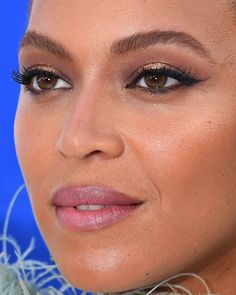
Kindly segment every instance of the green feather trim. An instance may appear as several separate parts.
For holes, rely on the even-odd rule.
[[[0,238],[0,247],[2,244],[2,252],[0,252],[0,294],[3,295],[77,295],[81,292],[72,287],[62,276],[58,270],[55,264],[50,265],[40,261],[27,258],[34,248],[34,239],[32,239],[27,249],[22,253],[20,248],[15,240],[7,235],[7,231],[11,212],[17,198],[21,191],[24,189],[25,185],[22,185],[15,194],[9,206],[6,217],[3,230],[3,234]],[[203,278],[194,273],[181,273],[172,276],[155,285],[141,288],[120,293],[114,293],[111,295],[150,295],[155,292],[156,295],[162,295],[181,294],[193,295],[190,290],[178,284],[172,284],[171,281],[177,278],[183,277],[192,277],[199,281],[200,284],[203,285],[206,291],[206,295],[212,294]],[[10,256],[8,255],[7,246],[9,244],[15,249],[16,262],[10,263]],[[55,281],[57,281],[58,289],[47,285]],[[112,293],[101,294],[103,293],[96,293],[96,295],[108,295]],[[170,290],[163,292],[163,288]],[[86,295],[86,291],[81,293],[82,295]]]

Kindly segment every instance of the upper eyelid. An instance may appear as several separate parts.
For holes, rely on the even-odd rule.
[[[151,67],[150,64],[145,65],[139,68],[130,74],[128,80],[130,81],[126,84],[129,85],[135,83],[144,75],[147,73],[153,72],[154,73],[158,73],[162,72],[162,74],[163,74],[167,73],[166,75],[168,76],[168,74],[167,72],[171,72],[176,74],[177,75],[187,76],[192,79],[195,80],[199,80],[194,78],[195,75],[193,73],[191,68],[188,69],[187,67],[184,69],[183,70],[173,66],[167,64],[155,63],[162,66],[159,66],[161,67],[155,66]]]
[[[187,73],[185,72],[191,73],[191,67],[188,71],[188,68],[186,67],[182,69],[179,68],[174,66],[167,63],[155,62],[150,62],[148,63],[143,65],[137,69],[132,72],[128,77],[128,80],[131,81],[139,76],[139,74],[141,74],[146,71],[151,70],[156,70],[156,71],[160,70],[160,71],[165,69],[167,70],[171,70],[175,71],[179,73]]]
[[[56,68],[54,68],[49,65],[42,65],[38,64],[40,65],[35,65],[28,68],[22,68],[24,69],[29,73],[35,71],[35,73],[38,69],[39,73],[41,71],[47,73],[51,73],[59,78],[64,80],[66,82],[72,86],[73,85],[71,79],[66,75]],[[22,70],[21,71],[22,73]],[[36,76],[36,73],[35,74]]]
[[[170,70],[177,72],[175,73],[186,74],[186,75],[190,74],[190,76],[195,76],[191,74],[191,67],[188,71],[188,68],[186,67],[182,69],[167,63],[161,62],[150,62],[148,63],[143,65],[139,67],[130,74],[129,74],[128,78],[128,82],[126,85],[130,84],[136,79],[138,79],[138,76],[142,74],[143,72],[151,70],[156,71],[161,70],[159,71]],[[24,69],[29,73],[32,71],[42,71],[46,73],[50,73],[54,75],[63,80],[72,86],[73,86],[73,83],[71,79],[66,75],[58,69],[47,64],[37,64],[27,68],[23,67],[23,69]]]

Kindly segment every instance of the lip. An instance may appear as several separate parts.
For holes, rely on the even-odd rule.
[[[52,203],[56,209],[56,217],[60,226],[69,230],[76,231],[92,231],[105,228],[119,222],[134,213],[136,210],[143,202],[138,199],[121,192],[116,191],[109,187],[101,186],[86,185],[82,186],[72,186],[60,188],[53,193],[52,198]],[[76,207],[81,205],[101,205],[106,207],[95,210],[78,210]]]

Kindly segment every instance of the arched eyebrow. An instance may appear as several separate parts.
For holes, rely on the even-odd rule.
[[[202,57],[210,59],[210,54],[203,44],[191,35],[187,33],[183,32],[173,31],[164,31],[154,30],[156,31],[143,32],[134,34],[126,38],[117,41],[112,45],[111,49],[111,53],[120,55],[142,48],[146,48],[151,46],[165,44],[173,44],[182,47],[188,48],[196,53]]]
[[[54,40],[48,36],[37,32],[35,31],[27,31],[23,38],[22,39],[20,45],[20,49],[30,46],[42,49],[48,51],[53,54],[61,58],[69,60],[69,61],[72,60],[72,56],[68,51],[62,44],[57,41]]]
[[[200,56],[205,58],[210,59],[209,51],[205,48],[203,44],[188,33],[175,31],[151,31],[149,32],[137,33],[125,38],[116,41],[111,45],[110,51],[112,55],[123,55],[136,50],[143,48],[143,49],[152,46],[164,44],[173,44],[182,47],[188,48],[193,51]],[[23,38],[20,45],[20,49],[29,46],[31,46],[46,50],[57,56],[61,58],[66,59],[71,61],[73,59],[72,56],[66,48],[62,44],[48,36],[34,31],[28,31]]]

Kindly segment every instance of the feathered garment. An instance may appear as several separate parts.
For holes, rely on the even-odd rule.
[[[34,239],[32,239],[29,246],[23,253],[15,240],[7,235],[7,230],[12,209],[15,202],[18,196],[25,186],[23,184],[17,191],[13,197],[8,210],[3,230],[3,234],[0,237],[0,249],[2,248],[0,255],[0,295],[75,295],[87,293],[74,288],[62,277],[55,264],[49,264],[36,260],[29,259],[28,257],[34,248]],[[191,291],[178,284],[172,284],[171,280],[181,277],[191,276],[199,280],[199,283],[203,285],[206,291],[206,295],[211,294],[206,282],[199,276],[193,273],[182,273],[172,276],[155,285],[134,290],[123,292],[122,295],[149,295],[152,293],[156,295],[160,295],[183,294],[192,295]],[[10,256],[7,249],[10,244],[14,249],[16,258],[14,262],[10,262]],[[164,292],[159,289],[164,287],[169,290]],[[49,284],[57,285],[59,287],[56,288]],[[116,293],[116,295],[121,295],[121,293]],[[102,295],[101,293],[97,293],[97,295]]]

